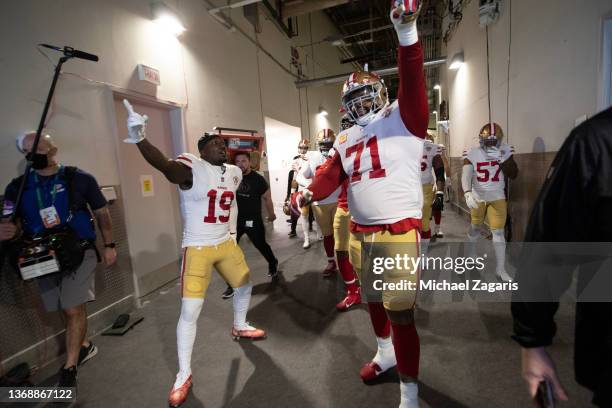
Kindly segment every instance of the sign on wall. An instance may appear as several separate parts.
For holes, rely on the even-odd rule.
[[[140,177],[140,181],[142,196],[145,197],[150,197],[154,196],[154,188],[153,179],[152,175],[141,175]]]

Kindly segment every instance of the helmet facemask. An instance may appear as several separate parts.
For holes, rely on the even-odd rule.
[[[364,126],[368,125],[376,113],[380,111],[385,105],[387,101],[386,89],[382,83],[378,83],[366,84],[356,88],[345,94],[342,99],[342,104],[351,120],[360,126]]]
[[[495,123],[491,123],[482,127],[479,134],[479,141],[481,148],[486,151],[492,148],[499,148],[501,144],[503,136],[503,131],[499,125]]]

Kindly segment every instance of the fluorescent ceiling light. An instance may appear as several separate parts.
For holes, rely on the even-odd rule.
[[[175,36],[177,36],[184,32],[186,29],[183,25],[175,12],[164,3],[161,1],[154,1],[151,5],[153,17],[153,21],[163,30]]]

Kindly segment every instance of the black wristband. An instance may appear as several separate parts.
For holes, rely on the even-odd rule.
[[[116,243],[114,242],[110,242],[112,243],[105,243],[104,246],[105,248],[109,248],[114,249],[116,248]]]

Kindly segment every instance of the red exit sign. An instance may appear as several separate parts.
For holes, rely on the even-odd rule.
[[[147,66],[143,64],[138,64],[138,74],[139,80],[148,81],[146,82],[152,83],[156,85],[160,85],[160,74],[158,70]]]

